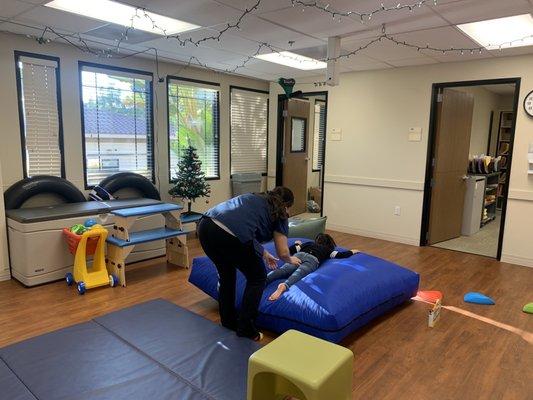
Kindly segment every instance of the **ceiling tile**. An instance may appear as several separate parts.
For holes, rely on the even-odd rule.
[[[128,4],[139,7],[143,7],[153,12],[178,19],[205,27],[231,22],[237,20],[241,14],[239,10],[220,3],[213,0],[196,0],[192,1],[188,0],[120,0]]]
[[[262,14],[261,18],[291,29],[317,38],[326,39],[331,36],[336,36],[359,30],[364,29],[364,25],[349,18],[341,18],[340,22],[323,12],[313,8],[291,7],[281,11],[275,11]]]
[[[452,24],[457,24],[484,20],[527,13],[531,13],[533,10],[532,4],[525,0],[461,0],[463,1],[446,4],[439,4],[432,8],[438,13]]]
[[[246,55],[250,55],[257,51],[259,44],[255,41],[244,38],[230,33],[226,33],[219,40],[209,40],[202,43],[201,46],[214,49],[231,52],[237,54]],[[210,35],[203,34],[199,37],[205,37]]]
[[[477,48],[479,45],[464,35],[456,27],[449,27],[437,28],[396,35],[396,39],[407,42],[412,44],[424,46],[428,44],[432,47],[446,49],[453,48]],[[458,52],[452,52],[444,54],[442,52],[426,50],[421,50],[422,53],[442,62],[467,60],[491,57],[488,51],[484,51],[480,55],[477,51],[472,55],[466,51],[463,56]]]
[[[367,48],[361,51],[360,54],[382,61],[386,61],[411,58],[424,58],[425,56],[416,50],[404,46],[398,45],[386,39],[382,39],[380,42],[376,42],[372,44]],[[354,50],[360,47],[363,47],[369,43],[371,39],[357,40],[352,40],[349,38],[341,39],[341,47],[347,52]]]
[[[0,3],[0,17],[11,18],[21,13],[29,10],[35,6],[35,5],[22,2],[15,0],[2,0]]]
[[[284,28],[255,16],[251,16],[245,19],[244,18],[240,31],[232,31],[232,34],[259,42],[267,42],[281,49],[287,49],[291,48],[295,49],[316,46],[325,43],[325,41],[321,40]],[[292,46],[288,42],[294,42]]]
[[[18,16],[17,20],[41,26],[49,26],[65,30],[71,32],[85,32],[107,24],[107,23],[100,21],[79,16],[47,7],[43,6],[38,6]]]
[[[53,0],[19,0],[21,1],[32,4],[36,5],[40,5],[45,4]]]
[[[253,12],[256,14],[260,14],[271,11],[284,9],[290,7],[290,0],[262,0],[257,9]],[[242,11],[249,9],[254,6],[257,2],[257,0],[214,0],[220,3],[233,7]]]

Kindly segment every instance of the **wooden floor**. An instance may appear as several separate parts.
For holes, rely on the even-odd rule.
[[[431,247],[421,248],[345,234],[333,233],[339,244],[348,248],[355,248],[392,261],[421,273],[421,288],[441,290],[444,294],[444,303],[513,327],[513,332],[456,312],[445,310],[437,327],[427,328],[427,305],[417,302],[407,304],[386,315],[347,338],[342,344],[352,349],[355,355],[354,370],[353,399],[492,399],[533,399],[533,346],[523,331],[533,333],[533,316],[521,312],[523,305],[533,301],[533,269],[500,263],[490,259]],[[127,276],[128,288],[104,288],[91,290],[84,296],[78,296],[74,288],[59,282],[28,289],[14,281],[0,282],[0,347],[37,335],[90,319],[96,316],[150,299],[162,297],[213,320],[217,320],[217,304],[187,282],[188,270],[172,268],[160,261],[152,261],[130,271]],[[496,300],[496,306],[477,306],[463,303],[462,296],[469,291],[485,292]],[[193,257],[202,253],[197,241],[193,240],[189,244]]]

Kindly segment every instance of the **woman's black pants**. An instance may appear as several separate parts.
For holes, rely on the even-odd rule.
[[[221,228],[209,218],[203,217],[198,226],[198,236],[202,247],[207,256],[214,262],[219,274],[219,311],[222,325],[237,332],[239,336],[253,337],[257,336],[258,332],[253,322],[257,316],[259,305],[266,282],[266,273],[263,260],[255,251],[252,243],[243,243],[238,239]],[[235,308],[236,273],[238,268],[246,278],[246,285],[238,317]]]

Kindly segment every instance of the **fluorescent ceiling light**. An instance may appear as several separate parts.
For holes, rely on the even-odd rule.
[[[265,54],[258,55],[254,56],[259,59],[295,68],[303,70],[308,70],[323,69],[327,68],[327,63],[311,58],[286,51],[281,52],[277,52]]]
[[[99,20],[134,28],[140,30],[162,35],[171,35],[199,28],[199,26],[182,21],[157,14],[138,8],[109,0],[54,0],[44,5],[45,6]]]
[[[533,45],[533,17],[529,14],[520,15],[457,25],[461,30],[478,43],[489,50],[504,48],[527,46]]]

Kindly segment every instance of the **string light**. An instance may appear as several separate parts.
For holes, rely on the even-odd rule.
[[[121,34],[114,49],[100,49],[89,46],[88,42],[79,33],[71,34],[62,34],[49,27],[45,27],[40,36],[34,38],[39,44],[46,44],[53,40],[61,39],[68,44],[85,53],[91,54],[97,57],[122,59],[145,53],[153,53],[156,59],[156,67],[159,71],[159,57],[156,48],[152,47],[139,51],[132,51],[127,54],[119,55],[122,43],[128,40],[128,34],[134,29],[134,21],[138,18],[148,18],[151,22],[154,30],[160,30],[166,39],[176,40],[180,46],[193,45],[197,47],[207,41],[220,41],[224,34],[233,29],[241,30],[242,21],[250,14],[259,8],[262,0],[257,0],[253,6],[244,10],[235,21],[226,23],[224,27],[216,33],[194,41],[192,37],[184,38],[179,35],[167,35],[164,29],[159,27],[144,8],[137,8],[131,19],[131,23]],[[332,9],[329,4],[323,5],[316,1],[290,0],[293,6],[301,6],[303,11],[308,7],[313,7],[332,16],[333,20],[341,21],[341,17],[356,16],[362,20],[369,20],[375,15],[381,13],[405,10],[412,11],[430,3],[437,6],[437,0],[423,0],[410,4],[403,4],[399,3],[395,6],[385,7],[382,2],[379,8],[368,12],[348,11],[341,11]],[[454,52],[463,55],[468,52],[472,55],[476,53],[482,54],[485,48],[480,46],[471,48],[442,48],[431,46],[428,42],[425,46],[398,40],[385,32],[385,25],[382,25],[381,35],[369,41],[365,44],[351,51],[338,56],[319,60],[325,62],[338,60],[352,57],[377,43],[385,40],[395,44],[420,51],[425,51],[445,54]],[[227,69],[219,69],[210,67],[194,56],[190,57],[183,68],[187,68],[192,65],[196,65],[214,72],[234,73],[244,67],[265,49],[276,53],[280,56],[301,62],[301,59],[284,54],[280,54],[284,49],[279,49],[266,42],[260,42],[255,52],[247,57],[239,64]],[[528,36],[494,46],[487,46],[500,51],[507,46],[511,46],[516,42],[533,38],[533,34]],[[7,22],[36,29],[35,27],[0,18],[1,22]],[[46,33],[51,33],[55,35],[55,39],[45,38]]]
[[[291,0],[292,6],[303,6],[302,11],[307,7],[316,9],[323,12],[331,14],[332,18],[341,17],[356,17],[362,23],[369,21],[377,14],[381,13],[394,12],[406,10],[413,12],[416,8],[420,8],[424,5],[430,3],[436,7],[438,0],[420,0],[415,3],[409,4],[403,4],[399,3],[395,6],[386,7],[382,2],[379,7],[370,11],[362,12],[354,10],[346,11],[331,9],[329,3],[325,5],[323,3],[316,1]]]

